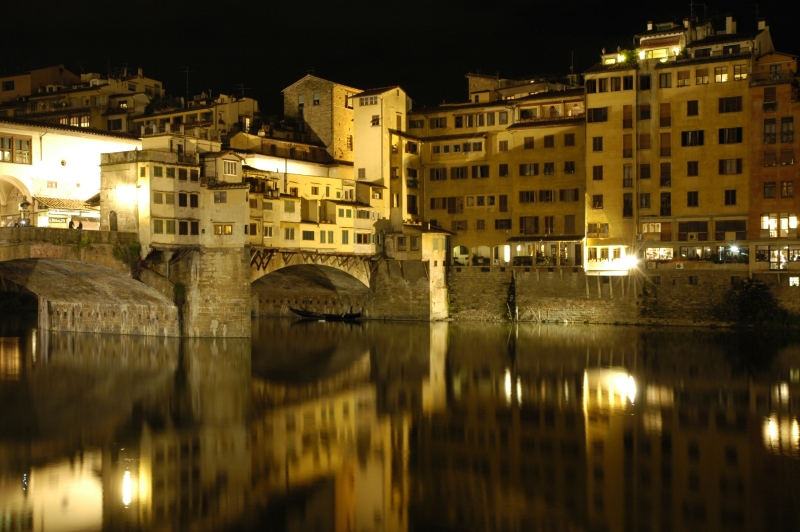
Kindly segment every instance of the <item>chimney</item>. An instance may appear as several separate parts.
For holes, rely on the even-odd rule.
[[[731,34],[735,34],[736,32],[736,24],[734,20],[733,21],[733,17],[730,13],[726,15],[726,28],[725,33],[730,35]]]
[[[652,31],[653,27],[653,23],[652,21],[648,21],[647,24],[647,29],[648,31]]]
[[[684,18],[683,22],[685,30],[690,28],[690,22],[689,18]]]
[[[138,77],[143,77],[143,70],[140,66],[138,69]]]
[[[764,18],[760,18],[758,21],[758,30],[765,30],[766,28],[766,23]]]

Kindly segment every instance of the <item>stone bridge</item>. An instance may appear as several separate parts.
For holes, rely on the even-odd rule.
[[[38,300],[39,326],[44,329],[58,331],[134,334],[157,336],[180,336],[178,310],[169,298],[150,287],[131,278],[129,265],[115,257],[114,249],[127,247],[138,239],[136,234],[32,227],[0,228],[0,291],[33,294]]]

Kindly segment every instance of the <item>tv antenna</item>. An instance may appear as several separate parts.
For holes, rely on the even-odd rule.
[[[190,70],[188,66],[186,67],[182,67],[184,68],[178,72],[185,73],[186,77],[186,84],[185,91],[186,97],[184,105],[185,107],[188,103],[189,99],[189,75],[191,71]]]
[[[245,96],[245,90],[250,90],[250,87],[245,87],[245,85],[240,83],[235,86],[237,90],[239,90],[241,93],[241,97],[244,98]]]

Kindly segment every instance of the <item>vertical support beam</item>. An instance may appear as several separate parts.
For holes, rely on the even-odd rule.
[[[601,285],[600,276],[596,276],[597,282],[597,286],[598,298],[601,298],[602,296],[601,289]]]

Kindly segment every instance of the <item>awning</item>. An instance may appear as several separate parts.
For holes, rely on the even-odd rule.
[[[669,48],[677,46],[680,44],[680,36],[672,36],[668,37],[656,38],[651,39],[647,39],[640,41],[639,49]]]

